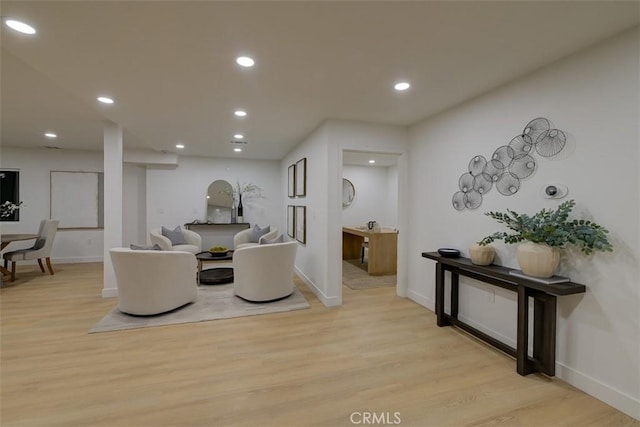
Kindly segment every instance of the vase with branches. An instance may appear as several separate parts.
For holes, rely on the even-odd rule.
[[[238,199],[237,217],[241,222],[243,217],[243,195],[245,202],[249,199],[258,198],[263,198],[262,188],[256,184],[243,182],[242,184],[238,180],[233,190],[233,197]]]

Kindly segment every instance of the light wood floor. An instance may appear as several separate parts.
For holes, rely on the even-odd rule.
[[[125,331],[89,334],[88,330],[117,303],[115,299],[101,299],[102,264],[55,265],[56,276],[42,275],[37,268],[20,265],[17,282],[5,284],[1,291],[1,426],[351,426],[350,413],[374,412],[392,424],[398,414],[402,426],[639,426],[640,423],[559,380],[536,375],[522,377],[516,374],[514,360],[453,328],[436,328],[434,314],[409,300],[397,297],[393,287],[354,291],[344,287],[344,306],[326,309],[302,283],[297,283],[311,305],[310,310]],[[355,414],[352,420],[364,426],[361,415]]]

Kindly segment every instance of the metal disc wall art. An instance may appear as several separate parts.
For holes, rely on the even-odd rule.
[[[559,153],[564,147],[566,143],[566,138],[565,133],[561,131],[556,129],[552,129],[540,135],[536,144],[536,151],[540,156],[547,157],[552,157]]]
[[[459,189],[464,193],[466,193],[472,190],[473,190],[475,181],[474,176],[469,173],[465,173],[460,177],[459,182]]]
[[[550,129],[550,125],[549,121],[545,118],[536,118],[529,122],[525,127],[522,134],[523,138],[531,143],[536,143],[541,134],[542,134]]]
[[[470,174],[475,177],[482,174],[485,168],[487,163],[486,159],[482,156],[474,156],[469,163],[468,169]]]
[[[520,135],[515,136],[508,144],[497,148],[488,160],[484,156],[478,155],[473,156],[469,162],[467,172],[460,176],[458,183],[459,190],[453,195],[452,202],[453,206],[456,210],[475,209],[481,206],[483,195],[490,191],[494,184],[501,195],[510,196],[518,192],[521,185],[521,180],[530,176],[535,172],[537,165],[536,160],[533,156],[535,152],[542,157],[550,158],[560,153],[566,144],[566,136],[564,132],[558,129],[552,129],[548,119],[540,117],[530,121],[525,127]]]

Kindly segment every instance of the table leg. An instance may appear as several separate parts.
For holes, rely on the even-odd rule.
[[[518,303],[517,316],[517,344],[516,351],[517,373],[524,376],[535,371],[535,370],[528,358],[528,346],[529,302],[529,293],[527,288],[519,284],[517,291],[518,295],[517,299]]]
[[[439,327],[448,326],[452,324],[444,317],[444,300],[445,296],[444,294],[445,270],[443,267],[442,263],[436,263],[436,285],[435,289],[436,297],[436,308],[437,324]]]
[[[457,319],[459,310],[459,275],[455,272],[451,271],[451,286],[450,305],[451,317]]]
[[[533,338],[533,358],[539,362],[541,371],[548,375],[555,376],[555,354],[556,332],[556,296],[538,292],[533,295],[534,299],[534,315]]]

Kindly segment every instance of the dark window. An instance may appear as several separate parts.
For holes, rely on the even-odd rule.
[[[20,203],[19,196],[19,171],[0,170],[0,206],[7,202],[17,205]],[[19,216],[20,210],[16,209],[11,213],[2,209],[2,213],[0,216],[0,221],[5,222],[12,222],[19,221]]]

